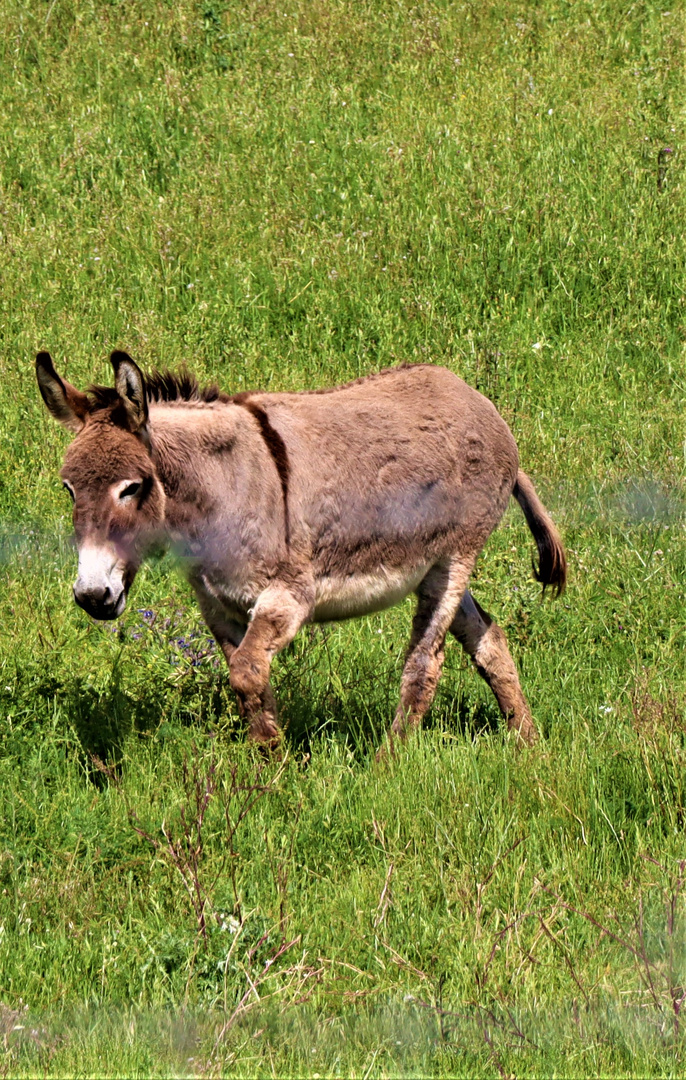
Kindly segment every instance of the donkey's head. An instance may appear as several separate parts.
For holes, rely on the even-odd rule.
[[[73,520],[79,556],[78,575],[73,588],[75,601],[95,619],[114,619],[125,609],[128,591],[144,556],[159,537],[163,524],[165,496],[151,457],[147,426],[148,414],[144,380],[140,370],[126,353],[113,352],[111,358],[115,376],[115,388],[94,388],[86,395],[58,376],[49,353],[41,351],[36,358],[36,373],[41,394],[50,413],[77,436],[67,450],[61,477],[73,501]]]

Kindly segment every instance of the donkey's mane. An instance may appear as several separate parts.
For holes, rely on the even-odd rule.
[[[229,395],[220,390],[216,383],[200,387],[196,378],[184,367],[180,372],[163,372],[155,370],[145,377],[145,390],[149,401],[163,402],[182,401],[197,401],[207,403],[218,401],[228,403],[231,399]]]
[[[195,377],[185,367],[176,372],[154,370],[143,376],[144,387],[148,403],[186,402],[209,403],[215,402],[245,404],[247,398],[260,391],[245,391],[232,396],[220,390],[216,384],[211,384],[201,387]],[[418,367],[429,367],[433,365],[404,363],[395,367],[383,369],[342,384],[310,390],[297,391],[298,396],[326,395],[366,382],[381,379],[400,370]],[[119,402],[119,396],[115,388],[92,384],[88,390],[92,411],[114,408]]]
[[[200,387],[196,378],[185,368],[178,372],[162,371],[155,370],[144,376],[144,387],[148,402],[199,402],[206,403],[231,401],[231,397],[220,390],[216,384]],[[110,408],[118,403],[119,396],[115,388],[92,384],[88,391],[94,410]]]

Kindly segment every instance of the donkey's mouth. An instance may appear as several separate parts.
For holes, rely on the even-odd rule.
[[[127,599],[126,590],[122,588],[119,594],[116,598],[91,595],[87,593],[78,593],[74,588],[74,598],[76,603],[93,618],[100,621],[112,620],[118,618],[123,612],[126,606]]]

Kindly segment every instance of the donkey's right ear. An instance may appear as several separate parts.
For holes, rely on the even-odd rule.
[[[50,354],[46,352],[39,352],[36,357],[36,374],[41,395],[52,416],[75,434],[82,429],[89,411],[89,402],[87,396],[62,379],[56,372]]]

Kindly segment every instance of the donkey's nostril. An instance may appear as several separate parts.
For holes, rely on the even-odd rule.
[[[108,586],[96,586],[90,585],[86,588],[80,587],[77,582],[73,588],[74,596],[77,602],[105,603],[110,599],[111,591]]]
[[[89,585],[85,588],[77,581],[72,588],[75,602],[89,614],[96,619],[107,619],[116,617],[115,610],[121,606],[121,597],[123,590],[116,598],[110,585]]]

